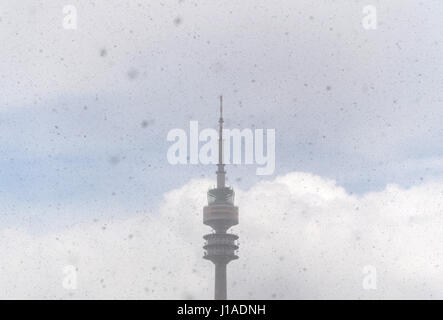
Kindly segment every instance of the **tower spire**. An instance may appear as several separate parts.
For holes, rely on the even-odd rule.
[[[223,116],[223,99],[221,95],[220,98],[220,108],[219,129],[219,155],[217,175],[217,188],[224,188],[225,186],[225,175],[226,173],[224,169],[223,158],[223,121],[224,123]]]

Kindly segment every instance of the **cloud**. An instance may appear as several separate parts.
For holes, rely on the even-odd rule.
[[[269,181],[259,182],[248,190],[237,190],[237,203],[240,209],[240,224],[233,230],[240,235],[240,259],[231,263],[228,268],[229,294],[231,298],[280,298],[284,299],[305,298],[359,298],[368,299],[391,298],[441,298],[442,276],[442,226],[443,182],[423,183],[407,190],[391,184],[385,190],[360,196],[350,195],[333,181],[307,173],[293,172]],[[0,298],[61,298],[66,299],[91,298],[146,299],[212,298],[213,265],[202,259],[202,235],[210,231],[202,222],[202,209],[206,200],[204,194],[213,181],[200,179],[191,181],[182,187],[166,193],[158,210],[131,218],[108,221],[102,219],[74,226],[62,231],[41,235],[34,235],[25,230],[5,228],[0,231],[2,259],[0,273]],[[68,265],[74,265],[78,271],[77,290],[63,289],[63,268]],[[377,269],[377,290],[363,290],[364,267],[370,265]]]

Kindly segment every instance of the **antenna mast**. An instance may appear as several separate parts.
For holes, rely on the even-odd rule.
[[[223,104],[222,106],[223,100],[221,95],[220,98],[220,109],[219,130],[219,157],[217,175],[217,188],[224,188],[225,186],[225,173],[223,161],[223,121],[224,123],[223,116]]]

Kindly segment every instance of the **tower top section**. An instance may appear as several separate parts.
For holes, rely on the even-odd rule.
[[[209,190],[208,193],[208,205],[218,205],[222,204],[232,206],[234,205],[234,196],[235,198],[234,190],[231,188],[226,186],[226,176],[225,165],[223,162],[223,122],[224,124],[223,115],[223,98],[224,97],[220,96],[220,103],[219,134],[218,144],[219,150],[219,157],[217,167],[218,168],[216,172],[217,176],[217,187]]]

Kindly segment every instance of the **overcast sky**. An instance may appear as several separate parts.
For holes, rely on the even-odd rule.
[[[167,162],[167,133],[174,128],[189,129],[189,120],[197,120],[202,128],[217,126],[219,94],[224,95],[226,128],[276,129],[276,170],[272,176],[255,176],[255,165],[227,166],[229,183],[237,190],[240,212],[241,258],[228,267],[237,284],[232,288],[235,298],[405,297],[441,297],[441,285],[436,285],[441,259],[441,201],[443,186],[443,110],[442,105],[443,67],[442,2],[436,0],[342,1],[226,1],[68,1],[77,8],[77,30],[63,29],[63,1],[3,0],[0,4],[0,234],[6,239],[0,242],[8,262],[1,262],[0,297],[117,297],[156,298],[211,297],[211,264],[201,259],[204,228],[200,222],[207,189],[215,182],[215,167],[200,165],[172,165]],[[69,293],[61,287],[62,267],[69,264],[80,265],[92,284]],[[361,290],[361,268],[365,265],[379,266],[380,288],[374,294]],[[375,5],[379,22],[376,31],[362,28],[363,6]],[[172,267],[181,254],[186,262],[180,272]],[[273,288],[271,296],[264,296],[260,286]],[[241,279],[253,273],[254,284]],[[411,244],[407,249],[401,245],[403,240]],[[21,276],[20,284],[9,282]],[[290,242],[294,246],[278,252]],[[243,270],[234,276],[234,267]],[[94,259],[101,251],[105,257]],[[106,279],[99,278],[104,269]]]

